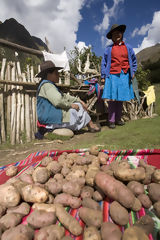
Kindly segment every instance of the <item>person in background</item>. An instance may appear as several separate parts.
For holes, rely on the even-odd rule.
[[[122,126],[125,123],[121,119],[122,113],[123,101],[129,101],[134,98],[134,94],[132,84],[132,80],[135,76],[135,73],[137,69],[137,62],[135,54],[131,46],[123,41],[123,35],[126,29],[126,25],[120,25],[114,24],[109,31],[106,36],[107,38],[112,40],[113,44],[107,47],[106,48],[102,59],[101,66],[101,82],[104,83],[104,88],[102,98],[108,100],[108,116],[109,128],[115,129],[116,125]]]
[[[90,117],[87,111],[87,106],[80,98],[72,96],[68,93],[66,94],[61,92],[59,88],[55,84],[59,82],[59,74],[58,70],[63,69],[57,66],[51,61],[44,61],[40,66],[41,71],[35,76],[41,78],[38,88],[37,93],[37,110],[38,122],[40,125],[44,125],[47,129],[66,128],[70,129],[73,131],[77,131],[81,129],[87,125],[90,132],[96,132],[100,131],[100,128],[92,122]],[[35,137],[41,139],[44,133],[45,132],[40,131],[35,134]]]

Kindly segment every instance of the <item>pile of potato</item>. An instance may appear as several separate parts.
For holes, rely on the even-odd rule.
[[[53,161],[52,157],[45,157],[42,161],[41,166],[36,168],[30,167],[22,174],[17,177],[17,167],[11,166],[6,169],[6,175],[10,176],[9,180],[4,184],[0,186],[0,235],[2,240],[53,240],[68,240],[73,238],[65,235],[65,228],[74,236],[83,235],[83,240],[124,240],[135,239],[133,240],[149,239],[148,236],[154,230],[154,222],[150,216],[146,215],[140,218],[134,225],[125,230],[123,234],[120,230],[119,226],[125,226],[129,221],[129,214],[130,210],[139,211],[142,207],[147,208],[153,207],[156,214],[160,219],[160,170],[152,166],[146,164],[141,159],[138,167],[134,169],[131,168],[129,163],[125,160],[119,161],[114,161],[107,166],[108,155],[99,151],[97,147],[93,146],[84,156],[74,153],[64,153],[58,157],[58,161]],[[111,217],[114,222],[103,222],[103,211],[98,203],[107,197],[112,200],[109,211]],[[65,207],[78,209],[79,218],[86,224],[84,230],[79,222],[65,210]],[[27,224],[21,224],[22,220],[26,215]],[[56,224],[58,220],[62,225]],[[144,193],[147,189],[148,194]]]

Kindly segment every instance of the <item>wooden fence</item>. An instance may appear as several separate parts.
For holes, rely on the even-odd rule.
[[[36,130],[36,123],[37,119],[36,112],[36,98],[35,91],[33,90],[36,85],[36,79],[34,76],[33,66],[27,65],[26,72],[21,72],[20,62],[8,62],[3,58],[2,63],[0,79],[0,113],[1,121],[0,125],[1,131],[1,143],[5,142],[9,139],[12,145],[18,143],[22,143],[25,136],[27,142],[30,142],[34,137],[34,133]]]

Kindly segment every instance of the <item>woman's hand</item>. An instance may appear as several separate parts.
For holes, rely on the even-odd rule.
[[[102,85],[103,84],[105,83],[105,79],[103,77],[101,80]]]
[[[88,109],[87,104],[86,106],[86,102],[85,104],[81,99],[80,103],[82,104],[82,107],[85,108],[83,109],[87,111]]]
[[[79,105],[77,104],[72,103],[71,108],[76,109],[74,110],[79,111]]]

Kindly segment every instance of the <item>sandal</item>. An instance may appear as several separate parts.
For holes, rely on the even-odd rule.
[[[88,127],[89,132],[93,133],[98,132],[102,131],[101,130],[101,128],[96,128]]]

